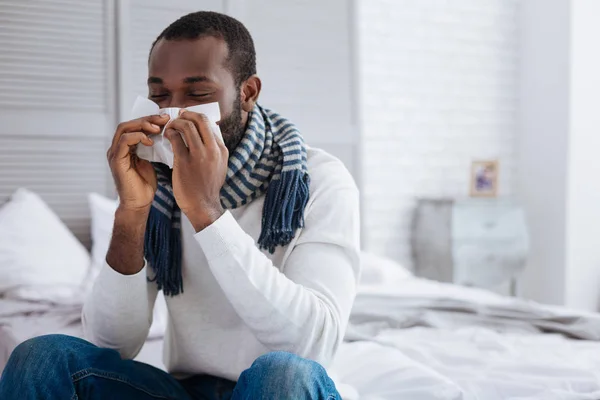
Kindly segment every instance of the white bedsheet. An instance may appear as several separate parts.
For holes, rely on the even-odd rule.
[[[398,399],[425,400],[435,399],[442,400],[461,400],[463,392],[458,385],[425,364],[415,361],[398,350],[375,342],[362,341],[342,344],[332,365],[329,372],[344,400],[394,400]]]
[[[379,343],[384,344],[400,352],[414,361],[427,366],[457,385],[464,393],[464,399],[496,400],[501,399],[600,399],[600,344],[594,342],[569,340],[557,335],[503,334],[484,328],[462,328],[451,330],[444,330],[418,327],[402,330],[388,330],[380,332],[375,339]]]
[[[527,399],[600,399],[600,341],[600,315],[541,305],[535,303],[497,295],[488,291],[467,288],[410,277],[400,281],[381,283],[376,286],[363,286],[356,299],[346,339],[372,342],[393,349],[418,364],[427,367],[454,384],[462,391],[464,400]],[[566,336],[588,340],[569,340]],[[440,398],[431,392],[431,399]]]

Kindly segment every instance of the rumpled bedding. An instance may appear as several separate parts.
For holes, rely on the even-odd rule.
[[[81,319],[81,303],[80,299],[60,304],[54,303],[36,302],[13,299],[0,298],[0,375],[12,350],[20,343],[30,338],[49,333],[61,333],[76,336],[82,336]]]
[[[346,336],[348,343],[370,343],[385,347],[400,354],[455,385],[462,394],[456,398],[471,400],[523,399],[600,399],[600,314],[543,305],[528,301],[497,295],[489,291],[462,287],[412,277],[404,280],[361,287],[355,302]],[[447,392],[423,394],[417,398],[430,399],[445,399],[452,395]]]

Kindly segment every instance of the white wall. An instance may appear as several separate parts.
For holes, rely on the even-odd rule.
[[[410,266],[409,234],[412,213],[416,197],[466,196],[468,192],[470,163],[474,159],[499,159],[501,163],[500,186],[501,196],[514,193],[515,183],[519,45],[518,20],[519,2],[515,0],[359,0],[357,4],[361,116],[364,242],[368,250],[391,256]]]
[[[597,44],[600,33],[600,2],[595,0],[573,0],[571,6],[570,97],[569,163],[568,186],[567,267],[566,304],[573,307],[597,310],[600,296],[600,159],[599,154],[600,146],[600,49]]]
[[[340,158],[358,181],[360,173],[358,165],[358,150],[359,133],[355,115],[356,99],[354,92],[354,49],[353,41],[354,31],[352,1],[346,0],[230,0],[225,2],[235,17],[244,23],[253,37],[257,54],[257,71],[263,82],[260,103],[273,109],[295,122],[309,145],[321,148]]]
[[[600,292],[600,187],[599,183],[600,161],[598,157],[600,117],[598,106],[600,102],[600,50],[597,45],[600,29],[597,23],[600,13],[600,2],[593,0],[528,0],[522,4],[521,129],[519,144],[519,164],[520,168],[518,194],[527,211],[532,241],[531,260],[522,280],[523,295],[538,301],[597,311]]]
[[[519,200],[526,209],[531,239],[530,261],[521,281],[522,294],[526,297],[549,303],[560,304],[564,302],[565,296],[566,228],[567,148],[569,89],[569,3],[563,0],[526,0],[521,7],[520,115],[521,127],[518,140],[519,170],[517,182]]]

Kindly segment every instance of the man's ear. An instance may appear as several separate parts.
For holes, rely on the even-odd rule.
[[[246,112],[251,112],[258,99],[261,89],[262,84],[260,79],[257,75],[253,75],[244,82],[240,91],[241,97],[241,103],[242,109]]]

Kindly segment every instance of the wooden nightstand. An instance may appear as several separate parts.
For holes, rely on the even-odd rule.
[[[512,201],[496,199],[441,200],[423,199],[418,202],[413,222],[412,247],[416,275],[440,281],[487,288],[496,288],[511,281],[511,294],[515,294],[516,277],[525,268],[529,244],[529,239],[523,210]]]

